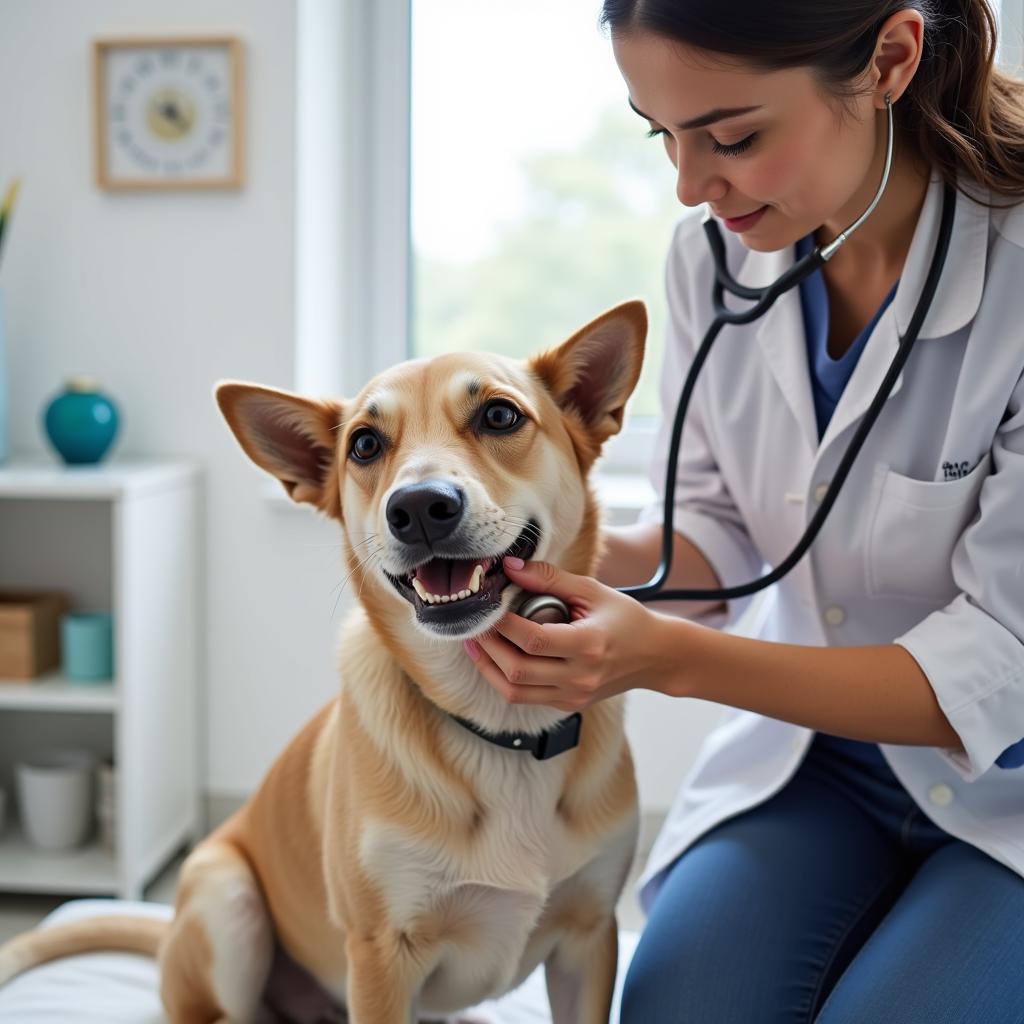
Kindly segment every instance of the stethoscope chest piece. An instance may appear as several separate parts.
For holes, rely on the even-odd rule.
[[[571,617],[569,609],[565,602],[553,595],[547,594],[531,594],[524,600],[516,611],[519,616],[541,624],[558,623],[568,623]]]

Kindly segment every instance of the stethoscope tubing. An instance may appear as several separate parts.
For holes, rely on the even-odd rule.
[[[840,492],[854,462],[891,393],[909,357],[931,305],[945,264],[954,222],[956,194],[953,185],[945,185],[942,214],[938,238],[927,277],[913,317],[882,382],[839,463],[825,496],[798,542],[788,556],[769,573],[745,584],[718,588],[692,588],[662,589],[671,569],[674,539],[674,495],[682,429],[699,374],[719,333],[726,324],[747,324],[765,313],[778,297],[821,267],[827,258],[819,247],[765,289],[753,289],[735,282],[727,269],[721,236],[713,220],[704,223],[716,265],[716,279],[713,288],[714,318],[698,350],[686,378],[675,413],[668,455],[664,495],[661,563],[648,583],[616,589],[643,602],[662,600],[731,600],[751,595],[779,581],[799,562],[819,533]],[[731,311],[724,306],[725,290],[756,303],[750,309],[739,312]]]

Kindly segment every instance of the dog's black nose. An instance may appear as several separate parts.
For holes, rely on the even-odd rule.
[[[425,543],[428,547],[450,535],[461,521],[464,510],[464,499],[462,491],[457,487],[445,481],[433,480],[406,486],[395,491],[389,499],[386,509],[386,517],[392,533],[398,540],[408,544]]]

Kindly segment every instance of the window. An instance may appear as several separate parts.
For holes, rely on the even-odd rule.
[[[644,139],[644,123],[629,111],[608,40],[597,27],[601,0],[521,0],[515,5],[463,0],[298,0],[296,386],[300,391],[355,393],[373,374],[412,355],[462,348],[486,348],[522,356],[559,341],[608,306],[637,295],[647,300],[652,320],[643,376],[631,404],[625,433],[607,446],[604,468],[645,472],[653,445],[664,309],[662,270],[672,226],[683,212],[675,199],[673,173],[658,141]],[[1020,74],[1024,49],[1024,0],[1000,0],[1000,64]]]
[[[660,141],[645,138],[646,123],[628,108],[628,91],[615,65],[608,37],[598,28],[599,3],[594,0],[524,0],[514,5],[480,3],[476,0],[412,0],[412,177],[413,307],[411,338],[414,354],[431,356],[445,351],[484,349],[519,358],[559,342],[612,305],[636,295],[646,300],[651,320],[643,374],[629,406],[631,417],[654,417],[659,413],[657,389],[663,334],[663,266],[673,226],[683,212],[675,195],[674,174]]]
[[[1019,75],[1024,74],[1024,0],[1002,0],[995,4],[999,18],[999,44],[998,61],[1007,71]]]

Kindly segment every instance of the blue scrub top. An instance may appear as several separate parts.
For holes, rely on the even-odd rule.
[[[834,359],[828,354],[829,302],[823,274],[819,271],[803,281],[799,287],[804,320],[808,362],[819,436],[820,441],[845,387],[874,328],[894,297],[897,285],[893,287],[869,323],[840,358]],[[812,252],[815,246],[814,235],[809,235],[796,243],[797,260]]]

